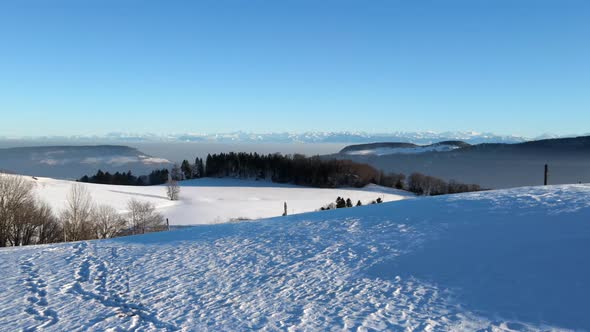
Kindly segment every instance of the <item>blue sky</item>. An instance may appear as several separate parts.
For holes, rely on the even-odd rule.
[[[256,132],[321,130],[326,131],[362,130],[367,132],[472,130],[532,136],[544,133],[573,134],[590,133],[590,1],[544,0],[320,1],[39,1],[2,1],[0,5],[0,136],[102,134],[115,131],[164,133],[249,131]]]

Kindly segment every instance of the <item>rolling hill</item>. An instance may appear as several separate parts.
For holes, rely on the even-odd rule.
[[[526,188],[411,199],[376,205],[296,215],[258,221],[199,226],[184,230],[96,241],[0,249],[0,267],[4,274],[0,281],[0,325],[3,330],[72,331],[128,331],[313,330],[469,331],[553,331],[590,330],[586,302],[590,295],[590,185],[569,185]]]
[[[550,171],[549,184],[563,184],[585,182],[590,182],[590,136],[583,137],[550,139],[510,144],[490,143],[471,145],[460,141],[444,142],[422,146],[404,143],[382,143],[355,145],[346,147],[336,154],[325,156],[325,158],[350,159],[359,162],[363,162],[385,171],[409,174],[418,172],[448,180],[455,180],[465,183],[475,183],[487,188],[505,188],[543,184],[544,165],[548,163]]]

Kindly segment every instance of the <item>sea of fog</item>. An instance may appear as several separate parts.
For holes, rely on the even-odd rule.
[[[206,142],[140,142],[108,141],[78,141],[74,142],[66,140],[0,140],[0,148],[36,146],[79,145],[99,145],[103,144],[114,145],[123,145],[136,148],[149,155],[156,157],[165,158],[174,162],[179,162],[185,159],[192,160],[196,157],[204,158],[209,154],[225,152],[249,152],[263,154],[273,153],[292,154],[319,155],[335,153],[342,149],[347,144],[341,143],[248,143],[238,142],[234,143]]]

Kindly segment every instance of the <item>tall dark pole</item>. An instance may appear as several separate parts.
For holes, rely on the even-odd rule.
[[[545,164],[544,171],[544,185],[546,186],[548,183],[548,164]]]

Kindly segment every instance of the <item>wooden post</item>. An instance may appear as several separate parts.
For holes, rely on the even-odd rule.
[[[170,231],[169,221],[168,218],[166,218],[167,228],[168,231]]]
[[[288,203],[284,202],[284,211],[283,216],[287,216],[287,204]]]
[[[546,186],[548,183],[548,164],[545,164],[544,169],[544,185]]]

